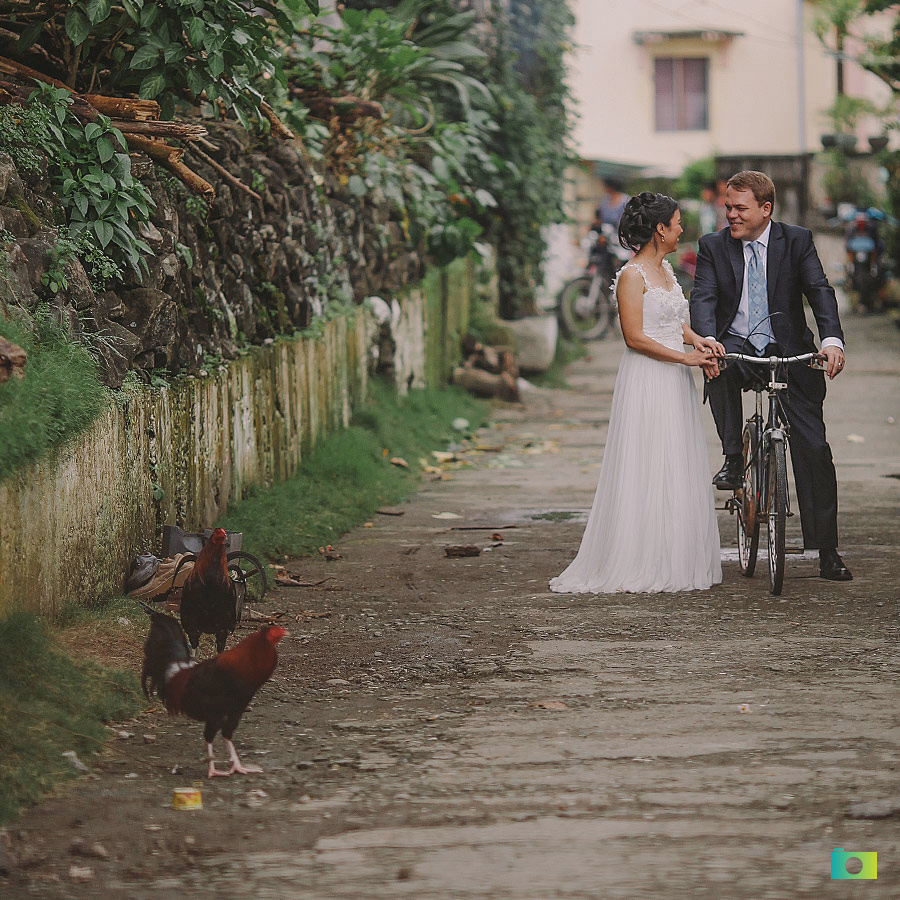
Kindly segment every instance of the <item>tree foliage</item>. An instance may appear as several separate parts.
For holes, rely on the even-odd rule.
[[[484,84],[490,95],[489,101],[479,93],[471,96],[471,106],[479,115],[467,117],[484,145],[484,163],[471,171],[472,180],[496,200],[496,204],[472,212],[483,231],[483,238],[497,246],[501,311],[508,319],[535,311],[535,291],[541,279],[542,262],[546,251],[545,226],[565,219],[562,205],[565,170],[572,158],[568,143],[572,120],[567,106],[566,55],[570,48],[569,35],[574,20],[566,0],[511,0],[493,4],[491,13],[468,35],[468,42],[477,42],[485,54],[463,60],[464,70]],[[429,0],[417,16],[413,39],[438,23],[453,21],[465,4],[460,0]],[[460,117],[459,98],[451,89],[429,95],[440,118]],[[347,5],[359,9],[409,9],[410,0],[347,0]]]
[[[196,101],[202,97],[218,108],[219,102],[245,123],[253,120],[264,126],[259,107],[263,99],[256,79],[275,75],[277,59],[273,31],[293,28],[287,11],[317,11],[319,0],[280,0],[252,5],[235,0],[77,0],[40,0],[22,5],[11,24],[19,40],[9,49],[80,92],[113,94],[136,93],[142,98],[159,100],[165,117],[171,117],[177,97]]]

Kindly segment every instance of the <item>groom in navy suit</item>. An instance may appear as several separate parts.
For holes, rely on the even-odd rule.
[[[742,171],[733,176],[726,185],[727,228],[700,238],[694,285],[690,296],[691,324],[696,333],[715,338],[730,352],[768,356],[791,356],[815,351],[814,336],[806,324],[803,295],[812,311],[828,366],[824,374],[800,364],[793,364],[783,404],[791,430],[790,444],[805,548],[819,550],[821,576],[831,580],[848,581],[853,577],[837,552],[837,490],[835,470],[823,420],[826,375],[832,380],[844,367],[844,344],[835,295],[826,277],[808,229],[772,221],[776,187],[764,172]],[[712,482],[720,489],[735,489],[742,483],[742,388],[749,382],[746,368],[738,364],[707,382],[707,394],[726,460]]]

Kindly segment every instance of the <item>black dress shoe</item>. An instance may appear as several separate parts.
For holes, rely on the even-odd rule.
[[[850,571],[845,565],[841,557],[835,549],[819,550],[820,568],[820,576],[828,580],[841,581],[851,581],[853,576]]]
[[[717,489],[724,490],[734,490],[738,489],[742,486],[743,478],[743,460],[741,454],[730,454],[726,455],[724,464],[718,473],[713,477],[712,482]]]

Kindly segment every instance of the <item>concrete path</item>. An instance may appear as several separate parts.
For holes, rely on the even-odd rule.
[[[900,546],[900,334],[883,318],[848,319],[849,368],[830,389],[826,415],[840,480],[842,551],[857,578],[848,585],[820,580],[815,558],[791,555],[782,597],[769,596],[764,572],[745,580],[734,562],[734,521],[719,513],[726,556],[724,583],[709,592],[671,595],[564,596],[548,593],[546,582],[574,556],[596,481],[621,343],[605,340],[570,370],[571,391],[536,391],[523,409],[501,408],[479,443],[503,449],[474,455],[477,464],[425,485],[398,516],[383,516],[339,542],[340,559],[292,563],[303,579],[334,576],[318,589],[281,590],[267,608],[300,615],[273,683],[264,690],[237,733],[238,748],[267,770],[262,776],[205,781],[199,726],[155,717],[140,724],[156,741],[105,757],[100,778],[28,814],[18,839],[36,861],[0,883],[2,897],[190,898],[332,900],[474,898],[505,900],[680,898],[897,898],[900,894],[900,721],[898,714]],[[858,886],[830,880],[830,853],[835,847],[878,853],[878,879]],[[204,810],[187,814],[165,808],[172,788],[202,781]],[[100,843],[108,858],[71,857],[74,840]],[[484,549],[477,558],[446,559],[444,546],[473,543]],[[719,464],[711,421],[707,419],[711,467]]]

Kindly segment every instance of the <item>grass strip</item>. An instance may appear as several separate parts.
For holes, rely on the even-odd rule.
[[[0,335],[26,350],[27,360],[24,379],[13,378],[0,385],[0,479],[5,478],[18,467],[48,454],[68,440],[87,429],[102,413],[110,395],[99,379],[96,364],[83,346],[68,339],[46,316],[36,318],[34,330],[0,316]]]
[[[62,753],[72,749],[86,765],[110,735],[104,723],[121,720],[137,713],[144,706],[136,675],[132,672],[105,668],[94,663],[75,659],[58,645],[47,626],[31,614],[19,612],[0,620],[0,645],[5,649],[0,655],[0,823],[14,819],[20,808],[35,801],[58,784],[74,777],[76,773]]]
[[[297,476],[264,489],[251,490],[247,497],[231,507],[219,526],[243,533],[243,549],[271,559],[311,554],[371,518],[378,508],[398,502],[416,489],[424,459],[433,464],[431,450],[445,450],[449,442],[460,440],[464,436],[451,425],[459,417],[466,418],[472,431],[486,421],[489,406],[457,388],[416,390],[401,398],[384,385],[374,384],[367,401],[355,411],[350,427],[327,437],[302,464]],[[400,457],[409,464],[409,469],[392,465],[390,459]]]

